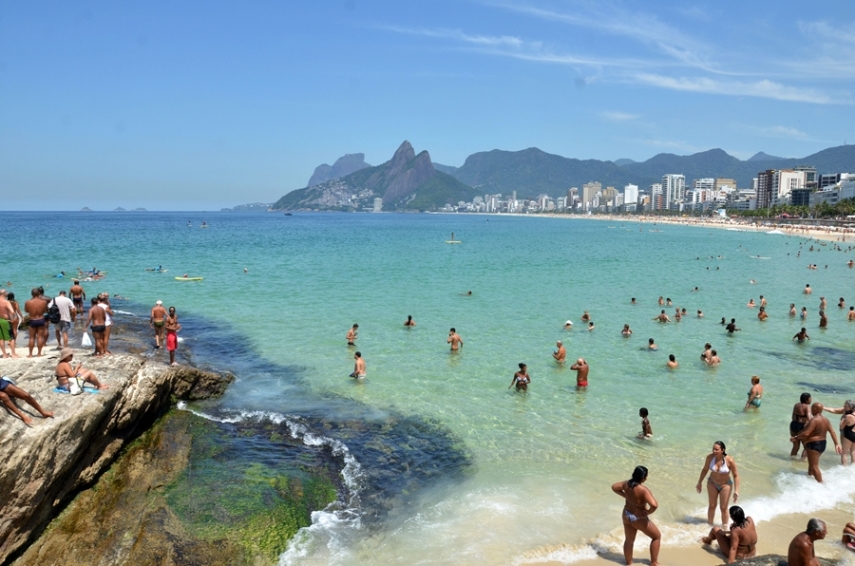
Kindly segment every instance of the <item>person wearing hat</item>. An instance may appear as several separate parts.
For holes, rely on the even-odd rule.
[[[566,349],[563,345],[561,340],[556,342],[557,350],[553,352],[553,358],[559,363],[564,363],[566,358]]]
[[[84,368],[82,363],[78,363],[76,367],[72,367],[71,363],[75,352],[70,348],[63,348],[60,353],[60,360],[55,371],[55,376],[58,382],[58,387],[70,390],[69,383],[69,378],[79,377],[85,382],[92,384],[97,389],[106,389],[108,386],[100,382],[92,371]]]
[[[157,300],[155,306],[151,309],[150,323],[150,327],[154,329],[155,333],[156,348],[160,348],[164,337],[167,312],[163,306],[163,302],[161,300]]]
[[[568,330],[568,331],[572,329],[573,323],[571,320],[567,320],[564,325],[564,330]]]

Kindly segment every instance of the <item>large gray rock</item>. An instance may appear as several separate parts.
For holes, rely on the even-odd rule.
[[[43,419],[26,403],[18,401],[18,406],[35,419],[30,428],[8,411],[4,411],[0,428],[0,493],[0,563],[34,539],[55,515],[80,489],[90,485],[114,460],[122,448],[146,429],[169,405],[172,399],[196,399],[219,395],[234,378],[230,375],[222,376],[184,366],[173,368],[140,356],[116,355],[105,358],[95,358],[82,351],[76,351],[75,359],[94,372],[110,388],[75,396],[55,392],[54,370],[59,358],[54,351],[42,358],[0,359],[0,374],[11,377],[40,403],[44,410],[54,412],[54,418]]]

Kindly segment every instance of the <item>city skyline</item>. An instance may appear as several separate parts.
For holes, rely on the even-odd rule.
[[[0,8],[0,144],[0,181],[4,210],[96,209],[213,210],[251,202],[270,202],[305,185],[315,167],[347,153],[363,152],[368,163],[381,164],[402,138],[430,151],[433,162],[459,167],[471,153],[496,149],[515,151],[531,147],[570,158],[643,161],[661,152],[685,155],[718,147],[743,160],[760,151],[783,157],[801,157],[848,141],[846,119],[855,100],[855,8],[852,4],[799,6],[767,2],[702,4],[541,0],[477,1],[439,0],[429,5],[347,0],[325,4],[227,3],[116,5],[95,2],[7,4]]]

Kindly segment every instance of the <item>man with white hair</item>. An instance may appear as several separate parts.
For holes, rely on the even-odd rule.
[[[165,323],[167,315],[167,310],[163,307],[163,303],[161,300],[157,300],[155,306],[151,309],[150,323],[150,327],[154,328],[155,334],[156,348],[159,349],[164,338],[165,328]]]
[[[554,359],[559,363],[564,363],[566,358],[566,349],[563,345],[561,340],[556,342],[557,350],[552,354]]]

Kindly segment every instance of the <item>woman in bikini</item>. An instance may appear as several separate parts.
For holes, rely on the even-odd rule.
[[[622,520],[625,532],[625,541],[623,547],[626,564],[632,564],[634,543],[638,530],[651,538],[650,550],[651,566],[659,566],[658,557],[660,545],[661,533],[655,524],[649,519],[649,515],[656,511],[658,503],[648,488],[643,485],[646,481],[648,474],[647,468],[643,466],[637,466],[633,472],[631,479],[613,484],[612,488],[613,492],[627,500],[622,513]]]
[[[701,493],[704,478],[709,471],[710,476],[707,482],[707,490],[709,499],[708,514],[708,523],[712,525],[714,521],[716,502],[718,501],[721,510],[722,524],[728,524],[728,507],[732,493],[734,503],[738,500],[740,482],[736,465],[732,457],[726,454],[726,445],[721,441],[716,441],[713,445],[711,454],[706,457],[696,488],[698,493]]]
[[[729,509],[733,522],[730,527],[730,533],[714,526],[707,537],[702,538],[703,544],[710,545],[713,541],[717,541],[721,550],[726,557],[726,563],[729,564],[735,561],[754,556],[756,552],[756,545],[758,538],[752,517],[746,517],[742,508],[735,505]]]
[[[527,365],[523,363],[518,363],[519,369],[514,375],[508,389],[512,386],[516,385],[516,391],[527,391],[527,386],[531,381],[530,377],[527,373]]]
[[[71,363],[74,353],[70,348],[64,348],[60,353],[60,360],[55,370],[55,376],[58,382],[58,387],[64,389],[69,390],[69,379],[75,377],[80,378],[89,383],[97,389],[107,389],[108,386],[100,382],[93,372],[83,367],[83,363],[78,363],[76,367],[72,367]]]
[[[841,441],[842,445],[841,462],[842,465],[847,465],[845,460],[848,453],[850,464],[855,463],[855,403],[851,400],[847,400],[842,408],[831,408],[825,407],[824,410],[831,413],[842,415],[840,423]]]

